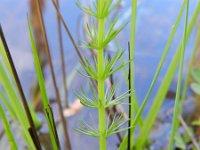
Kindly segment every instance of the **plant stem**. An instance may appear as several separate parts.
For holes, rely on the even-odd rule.
[[[7,135],[9,142],[10,142],[11,150],[18,150],[17,145],[15,139],[13,135],[13,133],[8,122],[7,117],[6,119],[6,114],[5,114],[3,109],[1,105],[0,106],[0,116],[2,120],[2,122],[4,126],[5,131]]]
[[[28,22],[29,32],[30,39],[32,50],[35,65],[38,81],[41,94],[42,101],[45,114],[49,130],[49,134],[51,139],[52,147],[55,150],[59,149],[59,141],[57,137],[54,135],[57,135],[56,132],[57,134],[56,129],[54,132],[54,124],[52,120],[54,120],[52,112],[48,102],[48,99],[45,87],[44,80],[42,73],[42,68],[40,67],[40,63],[38,55],[32,32],[29,20],[27,18]]]
[[[99,50],[98,48],[97,64],[98,82],[98,93],[99,105],[98,109],[99,121],[99,130],[100,134],[99,141],[99,149],[102,150],[106,150],[106,113],[104,105],[105,89],[105,84],[103,74],[104,76],[104,48],[100,48]],[[104,38],[105,27],[104,18],[98,18],[98,43],[99,45],[103,42]],[[100,0],[99,7],[99,11],[101,12],[105,3],[105,0]]]
[[[184,102],[186,97],[187,91],[189,85],[190,77],[191,72],[193,68],[193,65],[196,55],[200,40],[200,25],[198,25],[197,33],[194,45],[194,50],[193,48],[192,56],[190,60],[188,68],[188,72],[185,80],[183,91],[181,98],[180,114],[178,115],[181,115],[183,106],[184,106]]]
[[[104,88],[105,87],[104,83],[104,79],[102,78],[101,78],[103,74],[104,66],[104,52],[102,49],[100,52],[99,50],[98,57],[98,75],[99,73],[98,88],[99,104],[98,112],[99,114],[99,126],[100,136],[99,140],[100,144],[100,150],[106,150],[106,134],[105,136],[106,128],[106,114],[104,106],[104,97],[105,93]]]
[[[176,133],[178,120],[179,107],[180,97],[181,88],[182,80],[181,82],[182,78],[184,63],[184,56],[186,45],[186,41],[188,21],[188,14],[189,4],[189,0],[187,0],[186,15],[185,25],[183,41],[182,42],[182,48],[181,52],[180,63],[179,63],[180,65],[178,81],[177,89],[176,94],[174,110],[174,115],[172,123],[172,129],[170,138],[169,147],[168,149],[171,150],[173,149],[174,138]]]
[[[130,91],[134,91],[135,90],[134,83],[134,57],[135,41],[135,36],[136,20],[136,14],[137,4],[137,0],[132,0],[132,13],[131,24],[130,46],[130,77]],[[135,92],[132,92],[130,99],[129,115],[129,119],[130,119],[129,125],[133,124],[134,112],[135,114],[138,110],[138,106],[137,104]],[[133,130],[130,127],[129,131],[128,148],[130,149],[133,144],[134,136]]]
[[[33,120],[28,104],[23,90],[15,67],[14,64],[12,57],[5,38],[4,35],[1,25],[0,26],[0,35],[6,54],[6,55],[8,59],[11,69],[13,75],[16,83],[19,94],[20,95],[23,106],[28,120],[29,121],[30,129],[29,127],[29,132],[31,136],[36,148],[39,150],[43,149],[41,147],[41,146],[38,135],[37,134],[37,133]]]
[[[63,44],[62,33],[61,22],[58,14],[56,12],[57,16],[57,24],[58,30],[59,44],[60,56],[61,64],[62,72],[62,76],[64,91],[64,97],[67,109],[68,108],[69,108],[68,92],[67,85],[66,70],[66,68],[64,56],[64,49]],[[56,0],[57,6],[59,10],[59,0]]]
[[[67,126],[68,126],[63,113],[62,103],[61,100],[58,88],[55,76],[55,73],[52,61],[52,59],[49,46],[47,38],[46,31],[43,18],[41,11],[41,6],[40,8],[39,0],[35,0],[37,6],[37,10],[39,18],[42,31],[42,33],[45,45],[45,50],[47,57],[50,68],[51,76],[52,76],[53,84],[56,96],[57,103],[59,108],[59,113],[61,118],[61,122],[63,127],[65,141],[66,147],[67,150],[71,150],[71,147],[70,138],[69,138]]]
[[[152,104],[148,114],[144,122],[145,126],[142,127],[138,135],[137,140],[136,142],[139,148],[143,147],[147,138],[148,136],[149,138],[150,131],[153,125],[158,114],[160,108],[163,103],[164,99],[166,96],[168,90],[171,83],[177,67],[178,67],[178,65],[180,54],[181,48],[181,44],[180,44],[169,66],[165,76],[159,88]],[[191,19],[190,23],[187,30],[187,37],[186,41],[188,41],[193,29],[199,14],[200,10],[200,2],[199,2],[196,7]],[[144,136],[145,134],[145,138]]]

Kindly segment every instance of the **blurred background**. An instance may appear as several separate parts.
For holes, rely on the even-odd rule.
[[[27,21],[27,15],[31,19],[38,48],[40,52],[43,65],[43,70],[45,77],[47,91],[52,104],[56,120],[59,120],[58,108],[55,103],[55,94],[52,83],[49,66],[47,64],[46,59],[43,55],[44,45],[41,39],[41,32],[38,28],[38,22],[35,13],[35,7],[32,0],[0,0],[0,22],[2,26],[12,55],[26,95],[29,100],[35,107],[42,121],[45,118],[41,112],[41,107],[35,99],[35,92],[34,88],[36,84],[36,77],[31,49],[29,39]],[[136,36],[135,60],[136,96],[141,104],[150,85],[171,30],[176,19],[183,0],[138,0]],[[41,0],[41,4],[49,43],[54,67],[56,72],[56,77],[61,95],[65,95],[64,94],[60,56],[56,13],[51,0]],[[88,81],[77,72],[81,67],[79,63],[79,59],[65,31],[62,26],[62,32],[67,79],[68,99],[71,106],[75,105],[76,98],[74,91],[78,89],[82,86],[90,89],[87,85]],[[91,121],[98,121],[95,117],[98,113],[94,110],[83,108],[80,106],[75,114],[66,117],[69,125],[69,132],[73,150],[93,150],[98,148],[98,140],[96,139],[79,133],[73,130],[79,125],[79,119]],[[75,0],[60,0],[60,10],[77,44],[81,45],[81,41],[87,40],[84,34],[85,23],[88,19],[77,6]],[[168,116],[162,115],[171,110],[174,104],[174,98],[177,81],[177,77],[175,76],[166,99],[160,112],[160,116],[162,123],[158,124],[155,131],[153,131],[152,137],[156,142],[152,145],[152,149],[159,149],[165,145],[167,138],[158,139],[169,135],[172,113]],[[158,80],[145,110],[144,115],[147,113],[157,90],[178,46],[182,37],[184,24],[184,17],[182,20],[177,31]],[[108,46],[107,51],[112,55],[116,52],[118,45],[125,50],[124,60],[128,60],[128,53],[127,49],[128,45],[130,29],[129,23],[123,31],[117,36],[117,43],[113,42]],[[120,24],[130,20],[131,10],[131,0],[122,0],[121,4],[116,10],[120,15],[118,23]],[[113,78],[118,81],[117,88],[117,94],[124,92],[127,88],[126,80],[123,69]],[[189,61],[194,44],[196,29],[195,27],[187,45],[185,61],[187,65],[188,60]],[[118,140],[115,135],[108,139],[108,150],[116,149]],[[0,142],[0,149],[6,149],[8,143],[2,134]],[[190,16],[194,10],[198,0],[192,0],[190,3]],[[90,50],[82,48],[80,52],[92,58]],[[190,103],[187,109],[191,114],[195,104]],[[45,131],[47,130],[44,126],[41,131],[45,142]],[[80,0],[88,6],[91,2],[87,0]],[[123,109],[127,112],[127,106],[122,105]],[[185,66],[184,74],[188,70]],[[65,104],[65,100],[62,96],[63,104]],[[57,131],[62,133],[61,129]]]

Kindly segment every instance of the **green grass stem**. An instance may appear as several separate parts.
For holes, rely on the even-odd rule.
[[[1,105],[0,106],[0,116],[2,120],[2,122],[4,126],[5,131],[9,141],[11,150],[18,150],[18,149],[15,139],[13,135],[13,133],[8,122],[7,117],[6,119],[6,114],[5,114],[3,109]]]
[[[172,150],[173,148],[175,135],[177,130],[178,117],[180,106],[181,91],[182,81],[183,74],[184,60],[186,46],[187,42],[186,41],[188,21],[188,14],[189,4],[189,0],[187,0],[186,15],[185,22],[184,35],[182,43],[181,54],[179,65],[180,66],[179,68],[178,83],[176,93],[175,103],[174,110],[174,114],[172,124],[171,136],[170,137],[169,148],[167,149]]]
[[[32,32],[29,20],[28,19],[28,24],[30,40],[31,44],[32,50],[35,66],[36,71],[38,80],[41,93],[42,101],[44,109],[45,115],[49,130],[51,140],[52,144],[54,150],[58,150],[59,148],[59,144],[57,142],[56,137],[57,139],[56,134],[53,125],[54,124],[53,121],[52,115],[48,115],[49,112],[49,114],[53,113],[49,110],[49,104],[47,95],[45,86],[45,82],[43,77],[42,70],[40,64],[39,58],[38,56],[36,47]]]
[[[150,131],[156,118],[160,108],[163,102],[168,90],[173,78],[177,68],[179,61],[181,47],[180,45],[178,49],[176,52],[175,56],[174,56],[170,65],[168,69],[161,85],[154,99],[153,103],[147,116],[144,122],[145,126],[142,127],[138,135],[137,142],[136,142],[138,147],[140,148],[143,147],[144,144],[147,138],[150,133]],[[194,12],[192,16],[192,18],[187,30],[187,37],[186,41],[188,41],[189,38],[196,22],[198,15],[200,12],[200,2],[199,2],[196,7]],[[144,136],[145,134],[145,138]]]
[[[153,88],[158,78],[158,76],[160,72],[162,67],[167,54],[173,39],[176,32],[178,26],[180,22],[182,15],[183,12],[186,5],[186,0],[183,2],[185,3],[183,3],[177,18],[173,28],[170,34],[170,36],[167,42],[163,52],[158,66],[155,74],[152,81],[149,89],[146,95],[142,104],[139,109],[138,113],[137,113],[135,118],[132,124],[133,126],[137,125],[139,118],[139,116],[141,116],[144,109],[146,105]],[[124,138],[124,140],[121,145],[120,147],[124,147],[122,145],[126,146],[125,141],[126,141],[125,139],[127,138]],[[132,130],[134,133],[134,126]]]
[[[99,105],[98,110],[99,118],[99,130],[100,134],[99,141],[100,146],[99,149],[102,150],[106,150],[106,115],[104,98],[105,96],[105,83],[103,75],[104,71],[104,48],[100,49],[98,49],[97,64],[97,68],[98,78],[99,76],[97,83],[98,81],[98,93]],[[104,18],[100,19],[98,19],[98,39],[99,45],[104,40],[104,36],[105,28]],[[100,0],[99,8],[101,12],[105,3],[105,0]]]

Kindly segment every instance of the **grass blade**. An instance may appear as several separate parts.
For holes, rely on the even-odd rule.
[[[172,30],[169,38],[166,45],[161,57],[160,61],[155,74],[153,78],[152,82],[148,91],[140,108],[137,114],[136,115],[134,122],[134,127],[138,122],[139,116],[141,115],[143,111],[145,106],[146,106],[148,100],[154,86],[157,80],[159,74],[162,67],[167,54],[171,44],[176,31],[181,19],[182,14],[186,5],[186,0],[183,2],[185,3],[183,3],[179,13],[176,21],[174,26]],[[122,145],[124,145],[126,147],[125,141],[123,141],[122,144],[120,147],[124,147]]]
[[[174,110],[174,114],[172,124],[172,129],[170,138],[169,147],[168,149],[171,150],[173,149],[174,140],[177,128],[177,124],[179,123],[178,120],[178,115],[180,110],[179,109],[181,108],[179,108],[181,93],[181,89],[183,73],[184,62],[184,58],[186,45],[186,38],[188,22],[188,14],[189,4],[189,0],[187,0],[186,15],[185,22],[184,35],[182,43],[181,55],[179,65],[180,65],[178,79],[178,83],[176,93],[175,103]]]
[[[41,93],[42,100],[44,109],[45,110],[45,114],[48,126],[51,140],[52,141],[52,145],[55,150],[58,149],[59,149],[59,144],[58,140],[55,135],[56,130],[55,129],[52,116],[52,111],[49,111],[49,106],[48,99],[45,87],[45,84],[43,76],[42,71],[39,60],[35,43],[32,32],[29,20],[28,21],[29,33],[30,39],[32,50],[33,55],[34,59],[35,66],[38,80]]]
[[[13,77],[14,75],[15,80],[22,102],[23,105],[28,119],[30,125],[30,129],[32,132],[34,136],[32,138],[36,147],[36,148],[40,150],[41,148],[41,147],[38,136],[36,130],[33,120],[33,118],[32,118],[28,104],[23,91],[19,78],[17,74],[17,72],[14,65],[11,55],[6,42],[3,32],[1,25],[0,27],[0,34],[2,42],[3,43],[6,54],[7,57],[12,71]]]
[[[7,135],[9,142],[10,142],[11,150],[18,150],[16,142],[11,129],[5,114],[3,109],[1,105],[0,106],[0,116],[2,120],[2,122],[4,126],[5,131]]]
[[[169,67],[161,85],[158,91],[153,103],[144,123],[146,125],[142,127],[140,131],[137,140],[136,144],[137,142],[138,147],[142,147],[144,144],[149,134],[155,120],[161,106],[166,95],[172,80],[177,68],[179,62],[179,58],[181,49],[181,47],[180,45]],[[192,18],[187,30],[187,35],[186,40],[187,42],[193,29],[199,13],[200,13],[200,2],[199,2],[195,9],[195,11],[192,16]],[[144,136],[145,134],[145,138]]]
[[[66,120],[65,119],[63,112],[62,104],[59,91],[58,88],[55,76],[55,72],[53,66],[52,59],[49,46],[47,38],[46,31],[43,18],[41,11],[39,0],[35,0],[37,7],[37,11],[39,18],[40,21],[39,21],[41,28],[44,41],[45,46],[45,50],[47,57],[50,68],[51,75],[53,82],[53,84],[55,92],[57,98],[57,102],[59,109],[59,113],[61,118],[61,122],[63,127],[64,133],[63,131],[65,140],[66,145],[69,150],[71,149],[71,145],[68,133]]]

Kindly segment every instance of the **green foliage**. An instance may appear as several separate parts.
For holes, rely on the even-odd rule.
[[[199,79],[200,75],[200,68],[193,68],[192,72],[191,73],[192,77],[196,82],[200,83],[200,77]]]
[[[42,100],[43,104],[44,110],[45,115],[49,130],[51,140],[53,148],[55,150],[59,149],[59,145],[58,141],[57,132],[56,130],[54,121],[52,111],[49,105],[48,99],[45,86],[44,78],[42,72],[41,66],[40,65],[39,58],[37,52],[35,43],[32,32],[29,20],[28,21],[29,33],[30,39],[32,50],[35,66],[38,80],[41,93]]]
[[[35,147],[33,143],[32,139],[28,131],[29,125],[26,115],[21,103],[20,104],[20,99],[17,92],[16,88],[16,84],[14,80],[13,76],[11,72],[11,68],[9,64],[8,60],[6,56],[4,48],[1,40],[0,45],[0,55],[2,58],[0,61],[0,75],[1,73],[0,80],[0,86],[2,87],[0,90],[0,99],[2,104],[4,104],[4,105],[9,112],[13,120],[19,122],[21,126],[20,125],[20,130],[26,141],[29,148],[34,149]],[[41,124],[36,116],[36,115],[33,110],[30,111],[33,113],[34,113],[33,118],[35,125],[39,128]],[[29,108],[32,109],[31,107]]]
[[[144,144],[148,136],[153,125],[160,108],[163,102],[169,88],[171,82],[176,71],[178,65],[181,48],[181,46],[180,45],[174,56],[168,69],[157,93],[155,97],[152,105],[149,112],[148,113],[144,123],[146,125],[142,127],[137,138],[137,142],[136,143],[139,147],[144,146]],[[188,41],[188,40],[196,22],[198,15],[200,11],[200,1],[196,7],[191,19],[190,23],[188,27],[186,41]],[[143,136],[146,135],[145,137]]]
[[[6,114],[5,114],[3,109],[1,105],[0,106],[0,116],[2,120],[4,127],[6,133],[9,141],[10,142],[11,150],[17,150],[18,149],[17,146],[16,142],[14,138],[13,134],[7,119]]]
[[[199,95],[200,95],[200,84],[198,83],[192,83],[191,86],[191,88],[193,91],[194,92]]]
[[[199,80],[200,74],[200,68],[193,68],[192,73],[191,71],[191,75],[195,82],[192,83],[191,86],[192,91],[199,95],[200,95],[200,78]]]
[[[177,133],[175,136],[175,145],[176,147],[181,149],[184,150],[186,149],[186,145],[184,141],[184,140],[181,135]]]
[[[183,39],[181,44],[182,44],[179,66],[180,66],[179,68],[178,83],[176,93],[175,103],[174,110],[174,114],[172,123],[172,127],[170,139],[169,146],[169,150],[172,150],[173,148],[174,141],[176,132],[177,132],[177,126],[179,122],[178,119],[179,112],[180,110],[179,105],[180,107],[181,90],[182,82],[183,72],[184,62],[185,50],[187,42],[186,40],[188,23],[188,14],[189,4],[189,0],[187,0],[186,13],[185,23],[184,34]]]
[[[76,129],[78,131],[94,137],[99,137],[100,147],[101,150],[106,150],[106,138],[111,135],[127,130],[129,128],[120,128],[125,125],[127,121],[123,121],[122,116],[114,116],[110,124],[106,123],[106,114],[105,110],[107,107],[111,107],[121,103],[121,101],[129,97],[129,95],[133,93],[128,91],[118,97],[112,99],[115,92],[115,85],[113,85],[111,89],[105,92],[105,80],[111,76],[111,75],[119,70],[124,67],[127,63],[120,63],[117,67],[117,63],[121,58],[124,52],[118,51],[110,60],[106,60],[104,54],[104,50],[108,44],[108,43],[112,41],[125,26],[127,23],[116,29],[116,24],[118,20],[117,16],[110,25],[106,33],[105,26],[105,21],[108,17],[111,12],[121,1],[117,1],[114,5],[112,0],[96,0],[93,7],[84,7],[79,1],[77,4],[84,12],[96,18],[98,24],[97,29],[95,23],[91,25],[87,24],[87,34],[89,38],[90,43],[83,43],[89,48],[94,49],[98,52],[97,55],[97,59],[95,59],[95,65],[92,65],[90,61],[86,58],[84,58],[85,64],[82,63],[82,67],[83,67],[87,74],[81,73],[85,77],[93,79],[97,81],[97,92],[93,89],[95,89],[90,83],[90,89],[92,93],[92,98],[89,98],[84,90],[82,89],[76,92],[77,97],[79,98],[81,102],[84,106],[97,109],[99,114],[99,123],[98,127],[92,127],[85,122],[81,121],[81,127]]]
[[[103,19],[107,18],[112,11],[118,6],[121,1],[122,0],[118,0],[114,5],[113,2],[113,0],[108,0],[103,3],[102,4],[99,0],[95,0],[95,2],[93,2],[93,6],[94,6],[93,8],[89,7],[86,7],[82,5],[80,1],[77,2],[77,6],[81,9],[86,13],[99,19]],[[98,6],[102,5],[102,9],[100,9],[100,7]],[[113,4],[113,6],[111,5]]]

